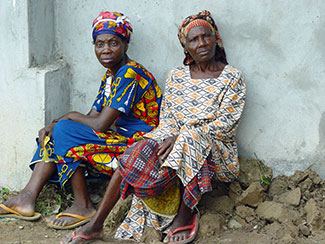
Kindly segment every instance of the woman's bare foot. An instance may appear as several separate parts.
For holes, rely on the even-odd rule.
[[[71,233],[62,238],[61,244],[73,244],[84,243],[85,239],[82,238],[82,236],[85,236],[89,239],[102,239],[104,235],[103,236],[103,232],[102,225],[97,227],[91,222],[88,223],[80,229],[75,232],[74,233],[74,239]],[[79,236],[81,236],[80,238],[75,238]]]
[[[190,233],[190,229],[182,230],[178,231],[172,235],[170,234],[172,233],[177,229],[181,227],[188,226],[192,224],[193,216],[191,209],[189,208],[182,202],[177,215],[174,220],[171,227],[169,232],[164,240],[164,243],[176,242],[184,240],[189,238]]]
[[[34,215],[35,200],[32,200],[36,198],[32,195],[32,193],[28,191],[22,191],[16,196],[4,202],[3,204],[9,208],[21,214],[21,215],[29,217]],[[4,214],[9,212],[0,207],[0,214]]]
[[[90,218],[95,214],[95,210],[92,204],[86,205],[87,206],[74,203],[71,207],[65,210],[64,213],[76,214],[77,215]],[[66,216],[62,216],[58,218],[55,217],[57,216],[54,216],[47,220],[49,224],[62,227],[73,224],[81,220],[78,219],[73,217]]]

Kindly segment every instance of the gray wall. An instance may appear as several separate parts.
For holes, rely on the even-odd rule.
[[[163,89],[168,72],[173,66],[182,64],[183,52],[177,38],[177,27],[185,17],[205,9],[211,12],[218,26],[226,51],[229,63],[243,71],[246,77],[248,90],[246,107],[238,135],[241,157],[257,157],[273,168],[276,173],[292,174],[295,170],[312,166],[325,178],[325,98],[325,52],[323,46],[325,42],[324,21],[325,2],[321,0],[272,1],[260,0],[221,0],[217,1],[209,0],[192,1],[178,0],[125,0],[115,1],[99,0],[95,1],[87,0],[70,1],[66,0],[11,0],[3,0],[0,6],[0,22],[10,24],[0,25],[0,40],[0,64],[1,91],[6,91],[0,98],[1,109],[0,116],[1,127],[0,131],[2,139],[0,143],[1,157],[0,186],[8,186],[19,189],[23,186],[30,174],[27,164],[35,148],[34,139],[41,126],[65,111],[70,110],[88,112],[99,87],[99,83],[105,71],[95,59],[91,37],[91,23],[101,10],[120,11],[129,16],[134,30],[128,53],[130,57],[145,65],[155,76]],[[29,101],[25,104],[21,97]],[[18,174],[20,180],[15,179]]]
[[[115,10],[123,12],[129,16],[134,29],[134,33],[129,51],[130,56],[148,67],[153,72],[162,88],[170,68],[181,63],[183,58],[183,52],[177,38],[177,27],[185,17],[205,9],[211,12],[217,24],[223,39],[229,63],[243,71],[246,77],[248,89],[247,104],[238,135],[241,155],[247,157],[258,157],[274,168],[275,172],[291,174],[297,169],[303,169],[313,164],[317,167],[325,166],[325,161],[321,162],[325,151],[324,139],[325,99],[323,95],[325,91],[325,53],[323,45],[325,41],[324,23],[325,5],[323,0],[314,1],[301,0],[293,1],[226,0],[174,1],[169,0],[155,1],[129,0],[108,2],[104,0],[92,1],[68,1],[56,0],[56,23],[57,43],[64,57],[71,66],[73,75],[71,104],[72,109],[87,112],[98,88],[98,82],[105,72],[96,60],[91,42],[91,22],[101,10]]]
[[[1,137],[0,144],[0,186],[15,189],[20,189],[25,185],[31,174],[28,165],[36,148],[35,139],[40,128],[56,117],[70,110],[70,92],[69,88],[71,80],[68,65],[61,59],[55,58],[54,5],[54,0],[5,0],[0,3],[0,57],[0,89],[1,93],[0,100],[0,133]]]

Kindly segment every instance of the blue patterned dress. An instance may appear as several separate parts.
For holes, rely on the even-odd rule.
[[[90,127],[74,121],[68,120],[62,120],[56,123],[53,131],[53,135],[50,141],[44,149],[38,146],[30,165],[32,169],[37,162],[43,161],[44,151],[45,149],[49,156],[49,161],[55,162],[57,167],[57,175],[51,179],[60,182],[61,186],[65,184],[73,174],[79,165],[85,166],[87,173],[97,177],[110,177],[114,171],[118,166],[118,159],[124,152],[126,148],[135,142],[142,139],[142,135],[158,126],[159,120],[159,114],[162,97],[161,91],[154,77],[141,64],[131,61],[120,68],[115,76],[108,70],[102,80],[98,94],[93,104],[92,109],[100,113],[105,106],[113,108],[121,112],[119,116],[114,122],[114,128],[102,133],[94,130]]]

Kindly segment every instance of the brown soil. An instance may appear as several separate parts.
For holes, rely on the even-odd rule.
[[[199,232],[195,242],[199,244],[310,244],[325,244],[325,180],[320,179],[316,173],[309,169],[298,171],[292,176],[279,175],[272,180],[272,170],[267,167],[259,160],[251,160],[240,159],[241,171],[238,181],[228,184],[215,183],[213,191],[203,196],[199,206],[201,215]],[[69,188],[63,191],[51,183],[42,191],[35,210],[42,212],[42,220],[31,222],[9,219],[0,219],[0,244],[18,243],[59,243],[63,236],[69,234],[72,230],[53,230],[46,226],[45,218],[68,207],[73,200],[71,192]],[[96,241],[92,243],[131,243],[129,242],[114,241],[113,236],[114,231],[126,214],[131,199],[120,201],[106,220],[104,229],[105,236],[103,241]],[[105,182],[99,182],[89,181],[89,187],[92,194],[92,199],[95,203],[99,203],[106,186]],[[160,243],[161,234],[151,229],[146,229],[143,238],[143,243]],[[0,202],[17,193],[12,192],[8,193],[3,188],[0,192]]]

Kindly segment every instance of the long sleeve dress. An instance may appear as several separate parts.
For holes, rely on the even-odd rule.
[[[177,139],[172,150],[159,169],[158,180],[166,169],[172,169],[184,187],[183,200],[188,207],[193,208],[197,205],[202,194],[212,190],[211,181],[215,176],[218,180],[228,182],[236,178],[239,172],[238,156],[236,138],[236,131],[244,108],[246,93],[245,81],[241,71],[227,64],[218,78],[202,79],[192,79],[188,65],[175,68],[169,73],[161,109],[159,126],[151,132],[147,133],[144,137],[154,141],[159,145],[164,139],[174,135],[178,135]],[[133,238],[139,241],[145,224],[161,230],[173,221],[173,217],[167,217],[154,211],[148,206],[146,196],[139,194],[135,194],[130,211],[117,232],[116,237],[120,239]],[[139,193],[135,190],[140,185],[136,185],[126,177],[123,186],[132,193]],[[161,188],[168,188],[170,184],[164,184]],[[153,175],[154,166],[149,174]],[[157,145],[153,145],[154,149]]]

